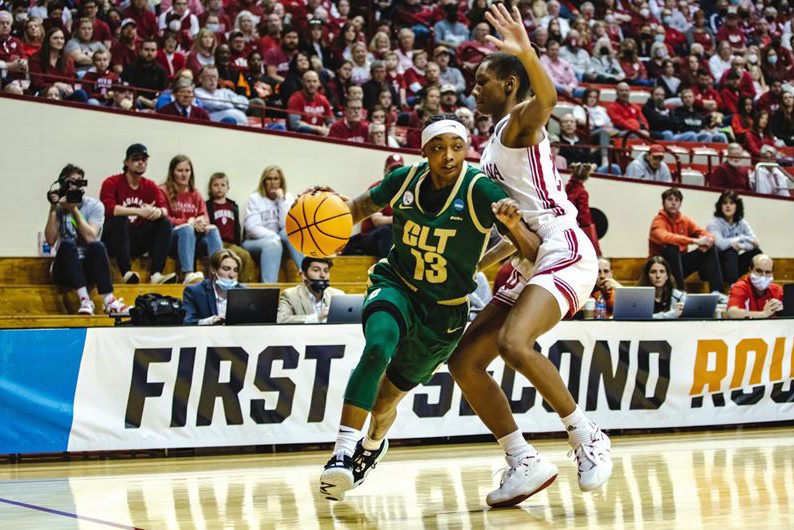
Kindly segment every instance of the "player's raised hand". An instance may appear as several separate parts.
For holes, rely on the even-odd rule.
[[[515,228],[521,220],[521,216],[518,203],[514,199],[505,198],[491,205],[493,213],[499,222],[509,229]]]
[[[513,5],[511,13],[502,3],[491,5],[490,11],[486,12],[485,16],[488,21],[497,31],[503,40],[490,35],[486,36],[486,39],[493,44],[499,51],[514,55],[518,55],[532,48],[530,40],[524,27],[521,15],[517,7]]]

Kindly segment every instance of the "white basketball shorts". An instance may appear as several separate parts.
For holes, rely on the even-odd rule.
[[[524,260],[516,267],[507,281],[494,296],[492,303],[510,307],[515,305],[521,293],[528,284],[538,285],[553,295],[559,306],[561,316],[570,318],[581,308],[590,296],[597,279],[598,271],[597,257],[592,243],[583,231],[576,226],[570,226],[556,230],[539,230],[537,234],[543,238],[534,267]]]

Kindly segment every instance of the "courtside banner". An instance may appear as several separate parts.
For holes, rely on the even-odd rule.
[[[107,328],[60,330],[0,330],[0,454],[331,442],[335,437],[347,378],[362,352],[363,336],[359,325],[299,325],[255,327]],[[560,371],[576,401],[603,428],[659,428],[737,424],[794,420],[794,320],[765,321],[563,322],[538,342],[542,351]],[[450,437],[488,433],[463,399],[445,367],[441,367],[428,384],[417,388],[401,404],[391,438]],[[530,384],[497,359],[489,369],[508,397],[518,424],[526,433],[560,431],[560,421]]]
[[[330,442],[335,439],[346,382],[362,351],[363,339],[360,325],[307,325],[299,326],[132,329],[88,329],[75,394],[68,451]],[[794,322],[790,320],[765,321],[663,322],[563,322],[539,341],[542,351],[558,367],[574,397],[589,416],[605,428],[656,428],[794,420]],[[473,413],[443,366],[428,385],[418,388],[403,401],[391,438],[446,437],[488,433]],[[496,380],[508,396],[514,414],[525,433],[559,431],[559,418],[525,380],[496,360],[491,367]]]

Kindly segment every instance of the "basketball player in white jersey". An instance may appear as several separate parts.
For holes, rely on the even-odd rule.
[[[488,495],[487,502],[492,507],[513,506],[550,485],[558,475],[556,466],[543,458],[524,438],[513,417],[507,398],[486,369],[498,354],[512,368],[526,377],[559,415],[568,434],[578,468],[579,486],[585,492],[602,486],[611,475],[610,440],[578,408],[554,364],[533,347],[537,338],[552,328],[564,317],[575,314],[589,297],[597,277],[597,258],[592,244],[576,223],[576,209],[568,200],[554,162],[545,126],[557,101],[554,84],[545,71],[529,40],[517,8],[513,7],[512,14],[500,3],[493,6],[486,16],[502,38],[487,37],[501,51],[487,57],[478,68],[473,92],[479,112],[492,116],[496,126],[480,161],[485,174],[500,183],[509,196],[519,203],[523,220],[542,240],[534,266],[522,261],[504,286],[468,329],[449,362],[450,371],[470,404],[504,449],[508,466],[502,477],[500,487]],[[498,258],[504,245],[500,244],[482,259]]]

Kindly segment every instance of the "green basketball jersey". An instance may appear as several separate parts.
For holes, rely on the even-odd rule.
[[[394,170],[384,180],[370,191],[370,197],[379,206],[391,204],[393,212],[393,246],[387,258],[389,265],[408,287],[422,297],[438,303],[456,304],[464,302],[468,294],[477,287],[474,278],[477,264],[485,249],[495,217],[490,204],[508,196],[503,190],[476,168],[465,163],[461,173],[437,212],[431,213],[424,209],[430,200],[427,196],[424,203],[420,189],[425,179],[430,179],[429,168],[426,161]]]

